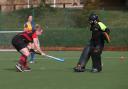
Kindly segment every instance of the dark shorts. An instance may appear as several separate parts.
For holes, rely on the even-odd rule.
[[[17,51],[19,51],[24,48],[27,47],[28,43],[25,42],[23,38],[19,36],[15,36],[14,38],[13,36],[12,43],[13,47],[14,46]]]

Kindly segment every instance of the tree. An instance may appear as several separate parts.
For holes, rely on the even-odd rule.
[[[94,9],[98,9],[100,6],[101,0],[84,0],[84,8],[89,10]]]
[[[41,0],[40,6],[41,6],[45,7],[46,5],[46,0]]]

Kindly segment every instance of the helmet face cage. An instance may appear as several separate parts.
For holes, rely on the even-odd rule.
[[[89,17],[89,21],[90,23],[94,23],[99,20],[97,15],[95,14],[91,14]]]

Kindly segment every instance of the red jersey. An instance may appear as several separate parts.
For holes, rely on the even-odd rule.
[[[19,34],[18,34],[26,43],[33,42],[33,39],[36,38],[37,38],[36,32],[34,31],[26,31],[28,32],[23,32]]]

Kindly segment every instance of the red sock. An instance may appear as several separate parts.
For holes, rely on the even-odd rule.
[[[19,61],[20,64],[24,67],[28,66],[27,65],[27,56],[23,55],[21,55]]]

